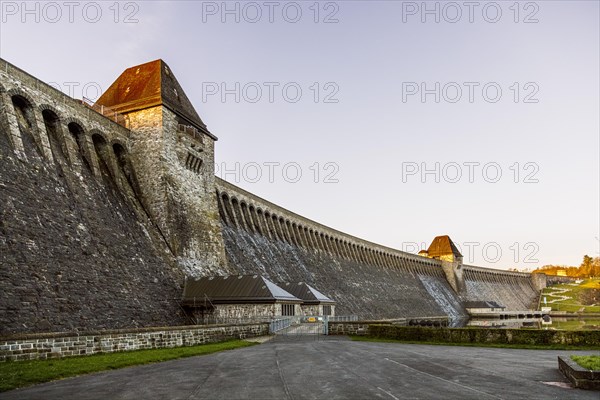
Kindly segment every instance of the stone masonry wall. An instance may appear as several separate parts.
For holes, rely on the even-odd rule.
[[[465,285],[464,292],[461,293],[461,297],[466,301],[494,301],[510,310],[526,310],[537,307],[539,292],[535,285],[540,283],[534,281],[536,274],[530,274],[506,271],[497,271],[479,267],[465,265],[462,267]]]
[[[499,302],[510,310],[526,310],[533,306],[539,293],[530,274],[505,271],[470,266],[456,267],[458,272],[453,271],[454,266],[450,265],[450,271],[444,271],[443,262],[395,250],[359,239],[327,227],[288,211],[217,178],[217,197],[227,255],[230,263],[241,273],[253,273],[265,275],[277,283],[304,281],[338,301],[338,315],[357,315],[362,318],[386,318],[446,315],[456,319],[466,316],[462,301],[475,300],[490,300]],[[448,273],[456,280],[452,286],[448,279]]]
[[[402,252],[367,242],[324,226],[292,213],[217,178],[217,189],[225,248],[229,263],[241,274],[260,274],[277,283],[294,282],[306,282],[337,302],[336,315],[355,315],[363,319],[374,319],[450,315],[457,317],[467,316],[459,298],[449,285],[438,261]]]
[[[178,304],[182,292],[183,275],[156,228],[149,220],[135,193],[135,170],[129,159],[130,131],[0,59],[0,333],[67,331],[179,325],[185,321]]]
[[[198,132],[197,137],[178,130],[180,121],[174,113],[165,107],[160,106],[126,114],[133,132],[131,141],[133,163],[137,166],[141,200],[152,219],[156,223],[181,267],[185,270],[186,275],[199,277],[209,275],[218,275],[230,273],[225,259],[223,241],[221,234],[216,200],[214,196],[214,140],[207,135]]]
[[[461,301],[473,299],[496,300],[511,309],[527,307],[537,293],[528,276],[472,267],[465,272],[464,290],[452,290],[439,261],[398,251],[339,232],[293,213],[214,177],[214,139],[180,132],[180,118],[164,106],[127,114],[128,129],[0,59],[0,334],[180,325],[186,320],[179,305],[184,275],[261,274],[277,283],[304,281],[337,301],[336,315],[355,315],[369,319],[448,315],[455,318],[467,315]]]
[[[269,323],[257,323],[255,324],[198,326],[191,326],[96,332],[84,332],[80,334],[71,334],[61,333],[53,334],[19,335],[11,337],[0,338],[0,361],[13,360],[13,361],[64,357],[146,349],[168,348],[184,346],[191,346],[222,341],[229,339],[242,339],[265,335],[269,333]]]

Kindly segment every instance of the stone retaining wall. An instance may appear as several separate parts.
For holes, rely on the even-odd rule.
[[[133,330],[122,330],[74,333],[65,332],[21,335],[14,335],[0,338],[0,361],[16,360],[26,360],[67,357],[72,356],[135,350],[166,348],[197,345],[231,339],[249,338],[269,334],[269,327],[268,323],[254,323],[256,324],[166,327],[148,328]]]
[[[559,356],[558,361],[559,369],[573,385],[573,386],[581,389],[600,390],[600,371],[587,370],[579,365],[567,356],[563,357]]]

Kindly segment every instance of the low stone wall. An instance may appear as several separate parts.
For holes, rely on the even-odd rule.
[[[583,389],[600,390],[600,371],[595,371],[587,370],[568,357],[563,357],[559,356],[558,361],[559,369],[565,376],[575,387]]]
[[[562,331],[527,329],[464,328],[443,328],[435,329],[419,327],[409,327],[387,324],[370,324],[367,335],[371,337],[406,341],[427,342],[507,344],[542,345],[561,345],[593,347],[600,347],[600,331]]]
[[[353,335],[364,336],[368,334],[368,330],[369,324],[378,323],[374,321],[353,321],[349,322],[328,322],[328,335]]]
[[[0,361],[15,360],[25,360],[54,358],[145,349],[168,348],[183,346],[190,346],[233,339],[247,338],[269,334],[269,323],[256,323],[237,325],[216,325],[145,328],[133,330],[121,330],[75,333],[62,332],[56,333],[29,334],[0,337]]]

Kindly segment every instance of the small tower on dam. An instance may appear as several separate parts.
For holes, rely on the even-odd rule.
[[[444,272],[449,283],[456,293],[459,293],[464,290],[464,281],[462,271],[463,256],[448,235],[444,235],[435,237],[427,250],[420,250],[419,255],[439,260],[441,261]]]
[[[218,137],[211,134],[193,106],[168,65],[163,60],[156,60],[126,69],[97,101],[95,107],[107,107],[125,117],[127,127],[132,131],[131,144],[131,159],[134,171],[134,188],[147,214],[159,230],[174,255],[187,274],[194,276],[228,273],[215,193],[214,158],[214,144]]]

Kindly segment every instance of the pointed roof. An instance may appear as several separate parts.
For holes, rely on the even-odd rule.
[[[126,69],[101,96],[94,104],[108,107],[117,112],[123,114],[161,105],[165,106],[194,127],[216,139],[208,130],[169,67],[162,59],[153,61]]]
[[[286,283],[281,285],[285,290],[304,301],[304,304],[335,304],[336,302],[309,285],[303,282],[297,283]]]
[[[198,279],[187,279],[184,286],[183,299],[183,303],[189,305],[203,303],[207,297],[213,304],[269,303],[282,302],[290,302],[299,303],[303,301],[279,287],[264,277],[255,275],[240,275],[238,276],[223,276],[205,277]]]
[[[427,250],[428,256],[433,257],[437,257],[447,255],[453,255],[456,257],[463,257],[457,248],[448,235],[435,237],[431,244]]]

